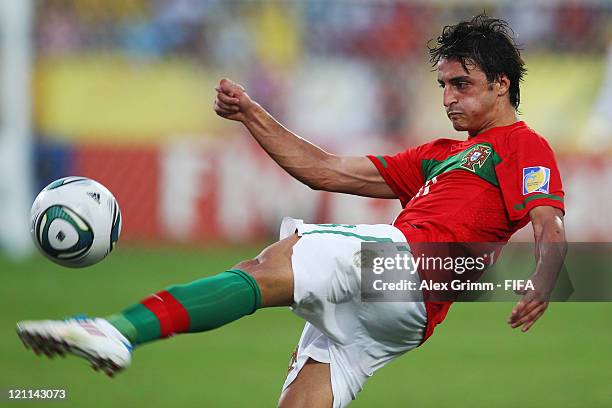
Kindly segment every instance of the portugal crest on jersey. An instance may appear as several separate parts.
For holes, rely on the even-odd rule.
[[[490,156],[492,151],[491,147],[484,145],[476,145],[466,153],[460,167],[464,168],[473,172],[477,172],[475,166],[481,168]]]

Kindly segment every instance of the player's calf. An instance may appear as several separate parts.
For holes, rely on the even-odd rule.
[[[111,316],[107,319],[136,345],[177,334],[187,332],[193,333],[210,330],[224,325],[254,312],[261,307],[289,305],[293,302],[293,276],[291,266],[292,247],[299,238],[295,235],[272,244],[254,259],[242,261],[231,269],[220,274],[195,281],[185,285],[176,285],[150,296],[119,314]]]

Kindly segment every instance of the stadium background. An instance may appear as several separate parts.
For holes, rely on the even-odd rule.
[[[70,406],[271,406],[276,400],[290,354],[300,335],[301,321],[285,310],[266,310],[221,330],[164,341],[137,351],[133,367],[114,381],[85,372],[83,361],[45,362],[25,352],[13,332],[16,320],[68,316],[78,311],[98,316],[113,312],[160,288],[221,271],[272,241],[284,214],[319,222],[390,222],[399,208],[399,203],[314,192],[292,180],[267,158],[239,125],[215,117],[212,107],[215,83],[224,75],[244,84],[250,94],[292,130],[335,153],[391,153],[436,137],[455,137],[441,106],[441,94],[427,60],[426,42],[444,26],[482,11],[509,20],[522,47],[529,72],[522,87],[521,117],[549,140],[558,156],[566,190],[567,226],[569,241],[612,241],[612,220],[608,211],[612,191],[612,4],[607,1],[486,1],[330,1],[296,2],[165,0],[43,0],[22,3],[23,20],[0,19],[4,39],[0,160],[0,243],[5,250],[0,256],[1,387],[68,387]],[[611,304],[555,304],[528,336],[513,332],[504,325],[511,304],[458,304],[427,345],[390,365],[370,381],[354,406],[586,406],[608,406],[612,400]],[[27,233],[27,208],[35,193],[51,180],[68,175],[83,175],[99,180],[115,193],[125,218],[120,246],[107,260],[85,271],[66,270],[44,261],[23,238]],[[25,70],[11,71],[12,56],[26,61]],[[26,76],[20,91],[11,72]],[[531,240],[529,226],[516,239]],[[23,162],[15,162],[18,150],[28,152]],[[28,205],[15,205],[11,198],[21,196]]]

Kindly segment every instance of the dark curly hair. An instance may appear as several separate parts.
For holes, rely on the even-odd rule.
[[[513,39],[514,33],[506,21],[489,17],[483,13],[474,17],[469,21],[464,21],[454,25],[445,26],[440,36],[435,40],[429,40],[428,45],[430,60],[434,68],[442,58],[455,59],[461,62],[463,68],[467,71],[466,63],[472,63],[479,67],[485,74],[490,84],[505,74],[510,81],[509,98],[513,107],[517,110],[520,103],[520,83],[526,72],[525,64],[520,55],[520,49]]]

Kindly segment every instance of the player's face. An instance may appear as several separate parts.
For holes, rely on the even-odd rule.
[[[485,73],[479,68],[473,64],[467,64],[467,72],[459,61],[454,59],[441,59],[438,65],[438,82],[443,89],[443,103],[447,114],[455,130],[462,131],[467,131],[472,135],[478,134],[483,129],[488,127],[495,113],[495,106],[497,99],[497,94],[493,85],[488,82]]]

